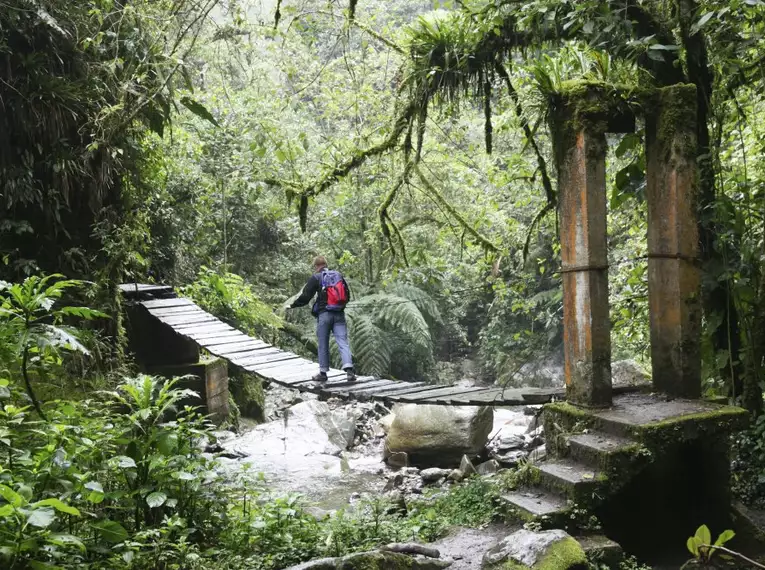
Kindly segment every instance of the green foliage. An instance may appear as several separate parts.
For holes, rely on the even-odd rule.
[[[220,487],[209,488],[219,478],[211,469],[211,458],[199,454],[198,443],[210,437],[205,421],[189,409],[178,410],[180,402],[193,394],[174,388],[174,382],[164,382],[144,375],[127,380],[117,391],[101,394],[99,399],[79,402],[58,402],[49,407],[49,422],[41,424],[25,409],[6,404],[0,412],[4,466],[0,471],[0,494],[6,502],[0,509],[5,524],[0,525],[0,557],[9,569],[48,564],[70,566],[97,561],[110,566],[134,561],[137,567],[166,567],[155,558],[159,544],[179,542],[193,535],[197,540],[213,531],[220,522]],[[164,555],[172,558],[178,555],[178,544]]]
[[[754,422],[750,428],[733,436],[732,454],[734,458],[732,465],[731,484],[733,492],[746,504],[765,505],[765,417],[760,416]]]
[[[192,299],[205,309],[235,327],[247,333],[264,338],[271,338],[281,326],[281,320],[274,313],[273,309],[261,300],[255,290],[241,276],[230,273],[220,273],[203,266],[200,269],[197,280],[193,283],[180,289],[181,294]]]
[[[185,60],[215,0],[141,0],[127,4],[103,0],[67,3],[50,0],[9,0],[0,13],[0,49],[7,59],[0,74],[1,96],[7,111],[0,119],[0,191],[4,195],[0,215],[15,222],[0,226],[5,264],[0,268],[5,275],[25,275],[39,269],[83,276],[112,262],[99,254],[103,243],[93,229],[99,224],[116,230],[129,217],[126,213],[132,205],[141,203],[130,178],[141,158],[136,142],[148,129],[161,134],[171,119],[178,76],[191,71]]]
[[[360,371],[366,374],[407,378],[416,378],[428,373],[433,363],[433,344],[431,331],[441,323],[441,316],[435,301],[424,291],[412,285],[400,285],[392,289],[396,294],[386,292],[368,295],[351,301],[345,310],[349,325],[354,358],[358,360]]]
[[[100,312],[86,307],[72,306],[54,307],[67,290],[81,287],[84,283],[74,280],[66,280],[60,275],[49,275],[44,277],[28,276],[20,285],[0,281],[0,360],[9,375],[18,367],[30,400],[41,417],[45,416],[34,393],[30,377],[31,374],[43,375],[54,366],[60,366],[63,352],[79,352],[87,355],[88,351],[78,338],[80,334],[76,329],[65,324],[66,320],[73,318],[88,320],[107,316]]]
[[[723,531],[712,544],[710,529],[705,525],[701,525],[693,536],[688,538],[687,543],[687,548],[697,561],[704,563],[708,563],[717,550],[714,547],[722,547],[736,535],[731,529]]]

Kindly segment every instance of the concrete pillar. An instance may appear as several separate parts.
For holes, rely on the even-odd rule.
[[[563,284],[565,377],[568,401],[584,406],[603,407],[611,405],[611,355],[606,237],[606,207],[605,170],[606,143],[604,133],[584,127],[562,134],[558,155],[560,227]],[[570,125],[573,120],[558,125]]]
[[[657,390],[678,397],[699,398],[701,393],[700,320],[700,270],[698,259],[696,135],[696,91],[693,85],[680,85],[657,90],[646,105],[646,154],[648,221],[648,275],[653,383]]]

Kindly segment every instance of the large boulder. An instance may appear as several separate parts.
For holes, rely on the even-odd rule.
[[[386,454],[404,452],[408,455],[409,464],[424,467],[436,466],[441,467],[451,467],[457,465],[463,455],[475,455],[480,453],[486,444],[493,425],[493,410],[488,407],[457,407],[428,405],[404,404],[393,407],[394,418],[391,423],[386,442]]]
[[[506,537],[484,555],[482,566],[486,569],[505,568],[540,570],[586,570],[588,566],[586,555],[581,545],[565,531],[558,529],[537,532],[521,529]]]

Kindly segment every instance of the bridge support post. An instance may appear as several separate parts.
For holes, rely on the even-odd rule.
[[[674,396],[696,398],[701,396],[700,317],[700,269],[698,261],[696,134],[696,88],[691,85],[680,85],[657,90],[646,107],[646,154],[648,221],[648,276],[652,373],[655,390]]]
[[[556,157],[559,179],[560,234],[563,282],[564,332],[564,366],[567,395],[570,402],[588,407],[607,407],[612,401],[610,324],[609,320],[606,221],[605,159],[606,155],[605,124],[587,120],[580,110],[582,101],[598,101],[600,94],[594,91],[586,91],[575,97],[563,97],[556,110],[553,129],[556,139]]]

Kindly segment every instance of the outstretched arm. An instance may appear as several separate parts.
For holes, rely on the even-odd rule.
[[[292,303],[291,307],[294,308],[307,305],[314,296],[314,295],[318,293],[321,287],[318,279],[313,275],[307,282],[303,289],[303,290],[299,297]]]

